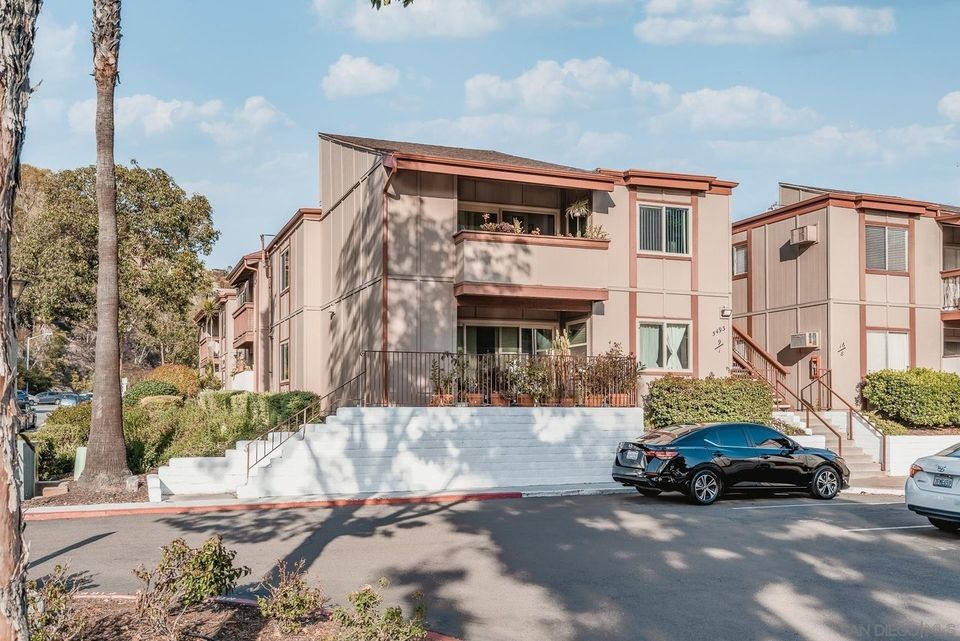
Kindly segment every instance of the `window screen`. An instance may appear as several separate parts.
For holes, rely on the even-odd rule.
[[[735,276],[745,274],[747,273],[747,246],[745,245],[738,245],[733,247],[733,275]]]

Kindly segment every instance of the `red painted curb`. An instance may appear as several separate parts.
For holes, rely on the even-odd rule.
[[[89,592],[77,594],[76,597],[82,599],[111,599],[129,601],[136,600],[138,596],[119,593]],[[214,597],[213,601],[229,605],[237,605],[253,607],[257,607],[257,601],[253,599],[241,597]],[[460,639],[433,631],[427,630],[427,641],[461,641]]]
[[[491,492],[441,495],[418,497],[377,497],[362,499],[342,499],[307,501],[271,502],[211,505],[103,509],[99,510],[86,510],[66,509],[54,512],[37,512],[27,509],[23,517],[23,521],[40,521],[150,515],[168,515],[282,509],[309,508],[327,508],[380,505],[428,504],[467,501],[479,501],[523,498],[523,492]]]

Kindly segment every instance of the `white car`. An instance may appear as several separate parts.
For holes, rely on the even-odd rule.
[[[960,442],[935,455],[918,459],[911,467],[905,487],[905,492],[907,507],[916,513],[927,517],[934,526],[945,531],[955,532],[960,531]]]

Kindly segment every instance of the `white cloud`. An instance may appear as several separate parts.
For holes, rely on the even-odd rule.
[[[38,21],[34,57],[31,67],[31,82],[35,84],[44,79],[67,77],[74,72],[77,61],[76,50],[80,29],[76,23],[61,25],[41,15]]]
[[[379,65],[372,62],[368,57],[355,57],[344,53],[338,60],[329,66],[327,74],[322,80],[322,87],[326,96],[333,99],[363,96],[388,92],[396,88],[400,80],[400,73],[397,68],[390,65]]]
[[[684,42],[711,44],[778,41],[818,32],[838,32],[862,36],[886,35],[896,30],[893,10],[889,8],[870,8],[851,5],[825,5],[813,4],[807,0],[661,0],[650,0],[646,7],[646,17],[634,26],[634,33],[641,41],[652,44],[674,44]]]
[[[582,158],[604,165],[609,164],[609,158],[625,149],[629,148],[631,141],[629,136],[620,132],[605,132],[585,131],[580,137],[576,144],[576,150]]]
[[[955,91],[947,94],[940,99],[938,103],[938,111],[943,115],[949,119],[956,122],[960,122],[960,91]]]
[[[243,105],[228,115],[223,114],[224,104],[219,100],[212,100],[202,103],[177,100],[164,100],[148,94],[120,97],[116,102],[115,125],[119,131],[129,131],[142,130],[143,135],[150,136],[171,132],[178,125],[191,124],[210,136],[218,143],[225,144],[236,141],[246,134],[256,134],[275,122],[286,120],[284,116],[262,96],[247,97]],[[87,133],[94,131],[96,105],[95,98],[73,103],[67,113],[68,124],[74,132]]]
[[[850,128],[844,129],[834,126],[824,126],[810,132],[767,140],[731,141],[710,141],[707,145],[720,155],[740,159],[748,159],[763,165],[775,162],[779,165],[820,166],[838,161],[854,161],[869,165],[890,165],[906,159],[922,157],[941,151],[960,149],[960,138],[956,137],[955,125],[929,126],[914,124],[904,127],[894,127],[883,129]]]
[[[402,40],[425,37],[458,38],[483,36],[501,27],[500,19],[487,4],[479,0],[418,0],[408,7],[402,7],[402,2],[395,2],[379,11],[371,9],[369,3],[350,0],[313,0],[314,9],[324,23],[336,26],[346,25],[357,37],[368,40]]]
[[[222,107],[222,103],[216,100],[198,104],[189,101],[171,100],[163,100],[148,94],[138,94],[119,98],[116,103],[115,124],[118,130],[142,128],[144,134],[150,136],[168,131],[178,123],[216,115]],[[94,130],[96,105],[93,98],[72,104],[68,112],[68,122],[74,131],[89,132]]]
[[[812,122],[817,116],[810,108],[791,108],[778,97],[751,87],[736,86],[731,88],[719,90],[707,88],[682,94],[676,107],[666,114],[654,120],[654,126],[659,127],[682,121],[692,130],[763,128],[784,128]]]
[[[209,135],[219,144],[226,144],[238,141],[245,137],[259,133],[272,124],[279,122],[288,122],[287,118],[262,96],[247,97],[242,107],[235,109],[229,117],[215,120],[204,120],[199,123],[200,130]]]
[[[584,108],[600,104],[610,104],[626,96],[637,101],[653,99],[661,103],[667,102],[672,94],[670,86],[664,83],[655,83],[641,79],[637,74],[627,69],[615,67],[601,56],[586,60],[572,59],[562,63],[551,60],[541,60],[530,69],[512,79],[504,79],[499,76],[487,74],[476,75],[465,82],[466,106],[474,111],[511,106],[533,113],[551,113],[566,108]]]

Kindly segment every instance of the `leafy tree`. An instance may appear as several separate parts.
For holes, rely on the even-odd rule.
[[[15,203],[20,172],[20,159],[24,138],[26,111],[31,89],[28,73],[33,57],[37,18],[41,7],[41,0],[0,0],[0,32],[2,39],[0,50],[0,640],[24,641],[28,638],[25,552],[22,537],[23,525],[17,478],[18,459],[17,450],[18,425],[15,392],[17,357],[11,290],[12,279],[10,255],[11,233],[14,227]]]
[[[218,235],[212,223],[210,202],[202,195],[188,195],[165,170],[143,168],[134,163],[131,167],[117,166],[119,271],[121,354],[123,362],[140,367],[171,362],[193,364],[196,357],[196,335],[190,313],[198,296],[210,288],[210,280],[200,256],[209,253]],[[39,205],[28,228],[22,231],[14,247],[14,261],[19,271],[30,274],[31,284],[18,304],[20,319],[27,325],[50,325],[70,338],[63,356],[70,364],[52,365],[49,360],[58,355],[46,350],[37,355],[48,370],[59,368],[67,378],[55,378],[63,385],[90,377],[95,330],[94,297],[98,256],[96,251],[97,221],[94,167],[86,167],[53,173],[38,173]]]

